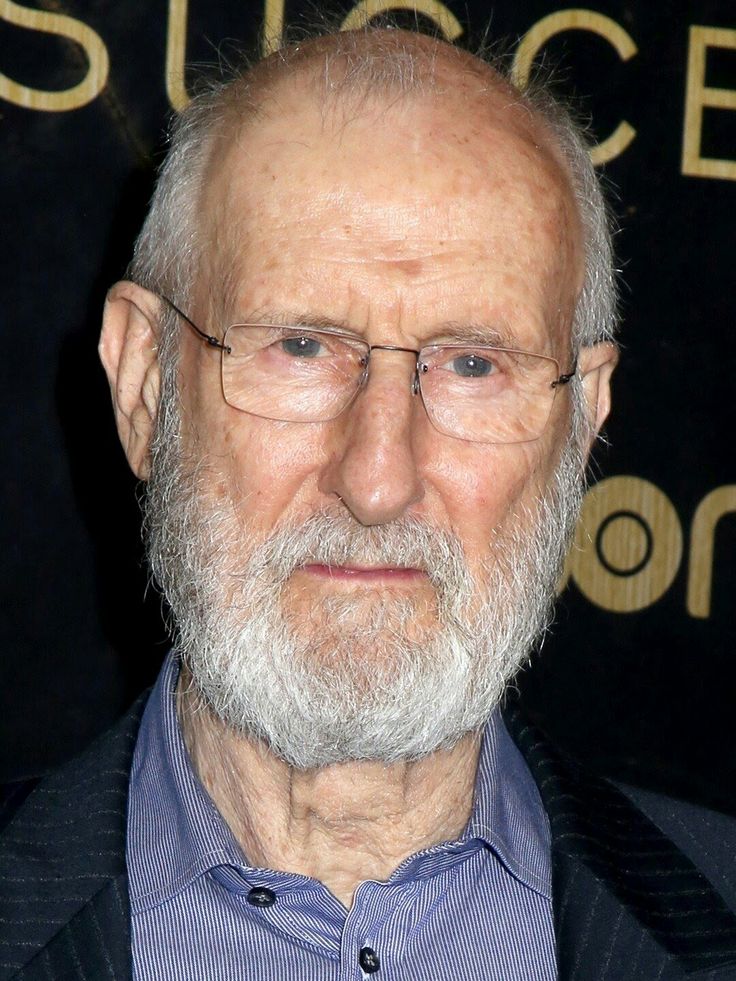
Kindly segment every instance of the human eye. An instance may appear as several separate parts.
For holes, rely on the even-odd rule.
[[[312,335],[304,334],[292,335],[282,337],[279,342],[282,351],[291,357],[303,359],[312,359],[326,356],[329,352],[322,340]]]
[[[488,353],[462,352],[449,358],[446,367],[459,377],[472,379],[488,377],[499,369],[494,359]]]
[[[467,382],[470,384],[474,382],[497,383],[508,371],[508,366],[500,349],[481,346],[440,345],[425,350],[421,359],[421,371],[439,372],[445,380],[457,383]]]

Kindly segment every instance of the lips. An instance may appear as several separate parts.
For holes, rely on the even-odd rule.
[[[299,568],[308,574],[324,578],[369,582],[382,580],[405,581],[426,577],[426,573],[422,570],[415,568],[384,566],[332,565],[317,563],[308,563]]]

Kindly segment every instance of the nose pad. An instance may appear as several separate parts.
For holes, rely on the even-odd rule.
[[[357,388],[357,393],[366,387],[370,373],[370,355],[361,357],[360,362],[362,370]],[[426,367],[417,361],[410,385],[410,395],[415,396],[420,393],[420,386],[419,373],[420,369],[426,371]],[[419,352],[415,351],[416,350],[386,345],[375,345],[371,347],[370,351],[377,350],[397,351],[415,354],[418,360]]]

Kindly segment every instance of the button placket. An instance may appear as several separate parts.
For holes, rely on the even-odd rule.
[[[395,904],[390,896],[393,891],[386,888],[386,884],[372,880],[366,880],[359,885],[353,898],[353,902],[347,917],[341,943],[341,981],[357,981],[375,976],[377,981],[386,976],[394,977],[389,962],[393,958],[383,949],[385,921],[390,918]]]

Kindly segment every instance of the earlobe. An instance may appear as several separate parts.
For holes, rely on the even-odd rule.
[[[616,345],[610,342],[602,342],[583,348],[578,359],[578,367],[581,376],[588,420],[592,435],[591,440],[599,433],[610,411],[611,403],[611,376],[618,362],[619,353]]]
[[[106,299],[99,348],[99,354],[109,382],[119,436],[131,468],[140,479],[148,478],[150,460],[150,446],[158,407],[159,389],[159,369],[157,353],[160,301],[153,293],[131,282],[121,281],[111,288]]]

